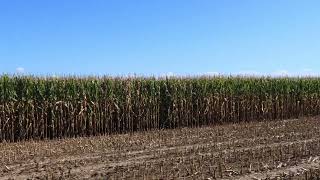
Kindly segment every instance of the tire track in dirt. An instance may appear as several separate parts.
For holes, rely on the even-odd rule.
[[[268,172],[260,173],[254,173],[240,177],[231,178],[234,179],[240,180],[257,179],[262,180],[271,179],[275,179],[284,175],[288,176],[290,175],[294,175],[294,176],[303,174],[304,173],[311,169],[320,169],[320,164],[319,157],[317,156],[315,157],[310,157],[309,160],[303,159],[299,164],[282,168],[275,169]],[[310,158],[312,158],[314,159],[310,161]]]

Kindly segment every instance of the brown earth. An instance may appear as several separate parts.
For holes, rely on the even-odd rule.
[[[319,117],[267,122],[253,122],[198,128],[187,128],[171,130],[143,132],[131,134],[94,137],[32,142],[4,143],[0,144],[0,179],[315,179],[320,177],[320,129]]]

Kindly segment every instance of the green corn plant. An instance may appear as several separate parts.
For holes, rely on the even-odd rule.
[[[166,77],[162,78],[150,77],[84,77],[71,76],[67,77],[58,77],[15,76],[4,75],[0,76],[0,140],[11,142],[32,139],[47,139],[121,133],[158,129],[188,127],[197,127],[210,124],[239,122],[244,121],[285,119],[319,115],[320,109],[320,79],[311,77],[303,78],[299,77],[295,78],[285,77],[281,78],[261,77],[225,77],[221,76],[211,77]]]

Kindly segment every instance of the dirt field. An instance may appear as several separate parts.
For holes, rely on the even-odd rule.
[[[312,118],[267,122],[255,122],[207,127],[190,129],[190,128],[171,130],[146,132],[142,133],[84,138],[34,142],[4,143],[0,144],[0,179],[209,179],[315,179],[319,177],[320,159],[320,118]]]

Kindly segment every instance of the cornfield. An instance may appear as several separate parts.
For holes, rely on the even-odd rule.
[[[197,127],[210,124],[229,123],[258,120],[265,120],[286,119],[318,115],[320,108],[320,78],[279,78],[263,77],[259,78],[253,77],[173,77],[159,78],[151,77],[147,78],[141,77],[130,78],[112,77],[65,77],[61,78],[24,76],[12,76],[2,75],[0,79],[0,141],[12,142],[31,139],[47,139],[121,133],[129,133],[137,131],[145,131],[153,129],[160,129],[184,127]]]

